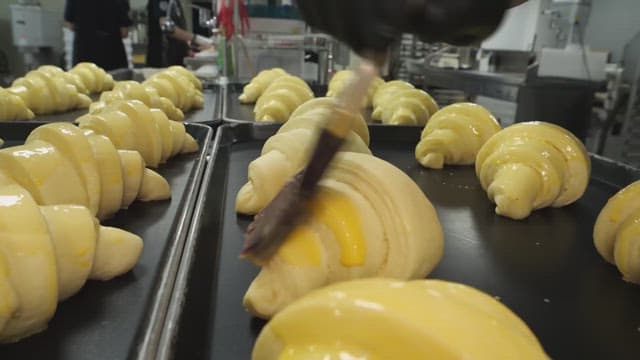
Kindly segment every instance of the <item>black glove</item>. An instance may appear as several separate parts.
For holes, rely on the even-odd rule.
[[[497,28],[511,0],[297,0],[300,13],[310,26],[330,34],[347,44],[360,54],[367,51],[382,52],[402,33],[411,33],[419,36],[425,42],[445,42],[456,45],[462,45],[481,40],[490,35]]]

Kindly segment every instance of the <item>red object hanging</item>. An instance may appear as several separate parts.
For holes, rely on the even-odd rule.
[[[218,15],[219,26],[223,32],[227,40],[228,40],[234,35],[235,29],[233,21],[235,5],[236,1],[238,2],[239,15],[240,19],[240,30],[242,35],[245,35],[250,28],[250,23],[246,4],[241,0],[222,0]]]

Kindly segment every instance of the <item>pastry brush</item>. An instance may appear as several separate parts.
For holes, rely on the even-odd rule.
[[[318,184],[333,158],[339,150],[352,128],[351,120],[354,113],[359,113],[361,105],[376,74],[376,69],[371,63],[364,63],[357,69],[355,78],[343,90],[336,99],[336,104],[330,112],[325,124],[321,130],[314,149],[311,154],[308,166],[291,179],[265,208],[257,214],[254,220],[248,227],[241,256],[259,265],[265,264],[276,252],[287,236],[307,215],[308,203],[313,196]]]

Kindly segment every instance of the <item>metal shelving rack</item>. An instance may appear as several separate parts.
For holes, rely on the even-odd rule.
[[[640,166],[640,32],[628,43],[625,49],[624,56],[625,77],[628,82],[632,84],[629,100],[622,133],[624,138],[621,156],[623,161],[634,166]]]

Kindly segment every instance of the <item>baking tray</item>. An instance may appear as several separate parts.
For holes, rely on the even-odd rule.
[[[204,107],[201,109],[193,110],[185,113],[185,122],[198,123],[209,125],[216,125],[221,122],[222,114],[222,103],[221,98],[222,94],[221,87],[217,85],[211,85],[203,89],[204,101]],[[43,115],[38,115],[33,119],[26,122],[46,123],[51,122],[73,122],[78,118],[88,113],[88,109],[80,109],[57,114]],[[143,81],[142,74],[129,69],[119,69],[110,72],[116,81],[132,80]],[[98,101],[100,97],[99,93],[90,95],[93,101]],[[11,123],[17,123],[26,121],[12,121]]]
[[[170,201],[144,203],[135,201],[128,210],[123,211],[102,224],[122,228],[137,234],[144,239],[144,249],[139,262],[131,272],[108,282],[89,281],[79,293],[59,305],[54,317],[45,331],[14,344],[0,345],[0,358],[4,360],[11,359],[136,359],[151,359],[148,354],[154,352],[164,320],[180,258],[188,230],[211,145],[213,130],[208,126],[196,124],[186,124],[187,130],[199,143],[201,149],[197,154],[179,155],[158,170],[170,182],[172,189],[172,197]],[[5,146],[19,145],[37,125],[32,123],[12,124],[0,124],[0,136],[6,140]]]
[[[527,220],[517,221],[497,216],[475,176],[473,167],[446,167],[441,171],[424,169],[413,159],[414,147],[419,138],[419,129],[370,127],[373,153],[403,170],[422,188],[436,208],[445,233],[445,256],[429,277],[461,282],[476,287],[494,296],[515,311],[533,330],[550,356],[555,359],[637,359],[640,349],[640,286],[625,283],[615,267],[605,262],[597,253],[592,242],[592,227],[599,212],[609,198],[623,186],[640,178],[640,171],[599,157],[593,157],[593,177],[583,198],[571,206],[559,209],[545,209],[534,212]],[[249,359],[254,341],[264,322],[251,317],[242,307],[242,296],[259,269],[247,262],[238,259],[245,229],[251,218],[236,215],[234,205],[236,192],[246,180],[248,163],[258,156],[265,140],[277,130],[277,125],[235,124],[219,127],[211,163],[206,173],[182,260],[158,353],[158,359]]]
[[[224,104],[223,107],[223,115],[222,119],[226,122],[233,123],[254,123],[254,104],[242,104],[238,101],[238,97],[242,94],[242,89],[247,84],[230,83],[226,85],[223,91]],[[324,97],[327,91],[327,86],[310,84],[310,87],[316,97]],[[363,115],[367,123],[380,126],[390,126],[388,125],[384,125],[371,119],[371,113],[372,109],[368,108],[363,111]]]

